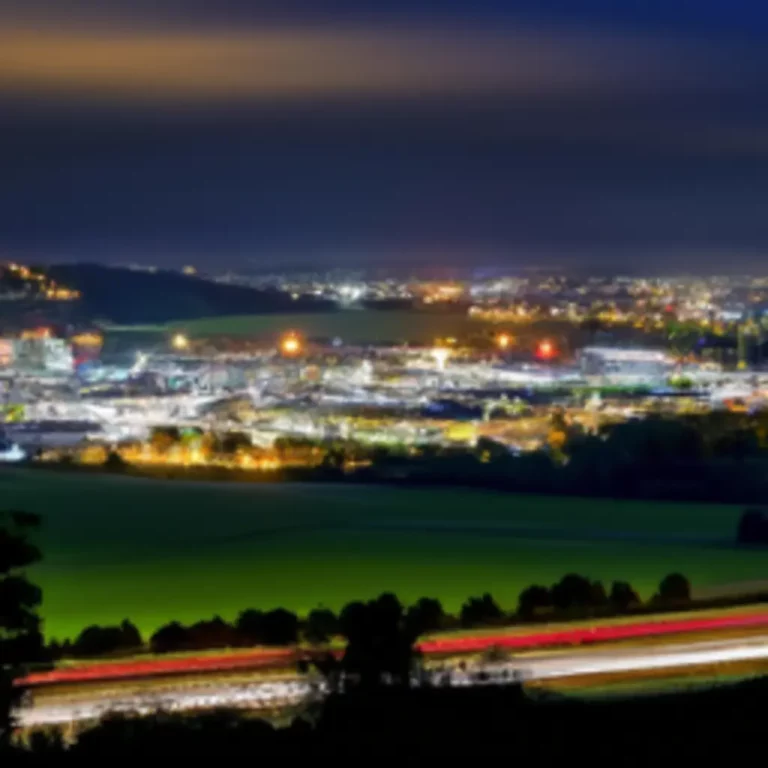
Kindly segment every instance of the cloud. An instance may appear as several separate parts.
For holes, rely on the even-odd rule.
[[[399,96],[406,97],[453,94],[491,94],[539,97],[596,93],[634,94],[726,85],[732,63],[725,72],[709,51],[657,41],[548,32],[537,29],[502,30],[413,27],[276,27],[213,30],[89,29],[52,30],[21,28],[0,31],[0,91],[7,94],[74,95],[109,100],[127,99],[139,102],[211,102],[232,100],[325,97]]]

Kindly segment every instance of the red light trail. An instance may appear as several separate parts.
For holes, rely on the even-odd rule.
[[[703,631],[768,626],[768,612],[714,617],[666,620],[661,619],[621,624],[609,624],[593,627],[581,627],[570,630],[542,631],[523,634],[502,633],[455,638],[427,640],[419,644],[419,649],[425,654],[445,654],[478,652],[494,647],[521,649],[536,649],[572,645],[579,645]],[[33,673],[16,681],[16,685],[29,686],[138,678],[143,677],[268,667],[278,663],[293,664],[300,655],[294,648],[268,650],[261,649],[248,652],[183,658],[101,663],[86,666]]]

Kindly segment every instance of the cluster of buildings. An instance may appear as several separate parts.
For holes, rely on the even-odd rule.
[[[620,323],[663,322],[672,317],[678,321],[714,325],[743,321],[757,315],[761,317],[768,306],[768,279],[751,276],[682,276],[667,278],[658,277],[553,275],[523,270],[512,276],[467,275],[444,279],[404,274],[400,277],[383,276],[363,272],[337,269],[324,272],[257,274],[233,271],[207,276],[214,281],[281,290],[297,296],[310,295],[337,301],[346,307],[364,301],[372,302],[394,300],[412,301],[416,304],[457,304],[463,309],[470,307],[479,316],[526,322],[546,317],[577,320],[595,317],[607,322]],[[187,266],[183,271],[188,274],[195,268]]]
[[[88,331],[60,339],[46,327],[0,338],[0,460],[96,445],[111,450],[127,445],[134,460],[153,460],[153,436],[161,429],[192,436],[177,456],[183,461],[202,462],[199,436],[238,434],[260,450],[266,464],[277,440],[335,441],[402,447],[471,445],[487,436],[517,453],[545,446],[554,408],[590,429],[607,420],[641,418],[649,409],[763,408],[768,400],[768,375],[750,361],[749,347],[761,348],[768,327],[762,309],[768,298],[768,281],[751,278],[644,279],[629,277],[556,277],[535,273],[503,277],[477,276],[448,280],[383,277],[340,271],[324,274],[253,276],[232,274],[202,277],[333,299],[351,311],[370,302],[403,302],[431,311],[462,312],[488,331],[485,345],[455,338],[436,340],[434,346],[346,345],[341,339],[312,342],[290,333],[277,342],[254,339],[246,342],[210,339],[200,343],[179,333],[143,349],[138,345],[119,356],[101,355],[102,335]],[[557,320],[581,329],[580,341],[564,350],[545,335],[516,355],[512,324],[526,325],[536,337],[539,320]],[[705,335],[731,335],[740,365],[725,365],[674,347],[682,339],[695,341]],[[42,295],[63,290],[27,268],[9,264],[4,285],[27,284],[40,285]],[[641,328],[631,336],[600,339],[600,327]],[[648,328],[665,328],[665,333],[653,335]],[[197,274],[190,264],[182,272]]]
[[[13,350],[0,365],[0,460],[84,450],[96,445],[108,451],[124,449],[132,461],[160,461],[153,442],[159,430],[192,437],[175,452],[164,452],[162,461],[194,463],[210,461],[200,447],[204,435],[238,435],[257,451],[260,463],[254,463],[254,453],[241,451],[238,460],[249,466],[274,466],[274,449],[281,438],[312,442],[351,441],[364,445],[398,446],[404,450],[425,445],[448,446],[474,445],[481,437],[491,438],[515,453],[542,448],[547,442],[554,408],[566,412],[572,420],[594,430],[606,421],[641,417],[652,407],[699,409],[732,407],[759,408],[768,403],[768,376],[748,371],[726,372],[714,365],[685,364],[664,350],[589,346],[568,359],[535,359],[513,362],[500,349],[490,353],[458,348],[313,345],[291,334],[277,344],[239,353],[197,352],[190,340],[176,334],[164,348],[150,352],[135,349],[128,359],[79,361],[65,340],[42,337],[15,340]]]
[[[13,262],[5,264],[0,263],[0,301],[38,300],[42,299],[60,301],[72,301],[80,298],[80,292],[58,284],[42,271]]]

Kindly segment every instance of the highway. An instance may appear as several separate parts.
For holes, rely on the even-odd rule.
[[[497,632],[427,637],[417,647],[426,656],[439,656],[482,652],[495,648],[511,652],[636,640],[651,637],[673,636],[688,633],[768,629],[768,610],[753,608],[714,616],[689,615],[683,618],[662,615],[652,618],[624,623],[609,620],[588,626],[564,627],[546,627],[521,631],[501,629]],[[249,650],[173,658],[158,657],[135,660],[108,661],[31,673],[17,683],[29,687],[45,686],[64,683],[85,683],[91,681],[126,680],[167,675],[294,667],[298,658],[294,648],[258,648]]]
[[[528,654],[498,662],[472,665],[466,669],[455,668],[435,670],[430,674],[435,683],[462,686],[504,684],[516,679],[531,681],[611,673],[683,669],[691,666],[768,659],[768,634],[750,637],[715,641],[682,642],[646,647],[607,647]],[[288,706],[301,703],[311,696],[323,696],[324,687],[321,681],[287,675],[279,680],[232,683],[213,681],[209,684],[201,683],[190,688],[181,675],[176,683],[154,693],[124,691],[119,694],[90,693],[87,684],[75,695],[59,698],[50,692],[17,713],[20,725],[27,727],[92,720],[111,712],[130,712],[149,713],[159,708],[171,711],[199,710],[226,707],[256,709]]]

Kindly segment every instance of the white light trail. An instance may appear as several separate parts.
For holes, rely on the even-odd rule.
[[[476,665],[465,671],[455,670],[450,671],[450,684],[458,687],[507,683],[515,679],[531,681],[575,676],[670,669],[753,660],[768,659],[768,638],[738,640],[693,643],[644,649],[632,648],[619,648],[611,650],[584,650],[514,658],[504,662]],[[322,694],[322,683],[297,677],[293,680],[248,683],[239,685],[213,685],[176,691],[168,690],[152,695],[128,694],[116,698],[33,704],[18,713],[21,726],[29,727],[97,719],[111,712],[135,712],[148,715],[157,710],[180,711],[235,707],[253,709],[300,704],[311,695]],[[447,674],[444,669],[433,672],[436,678]]]

